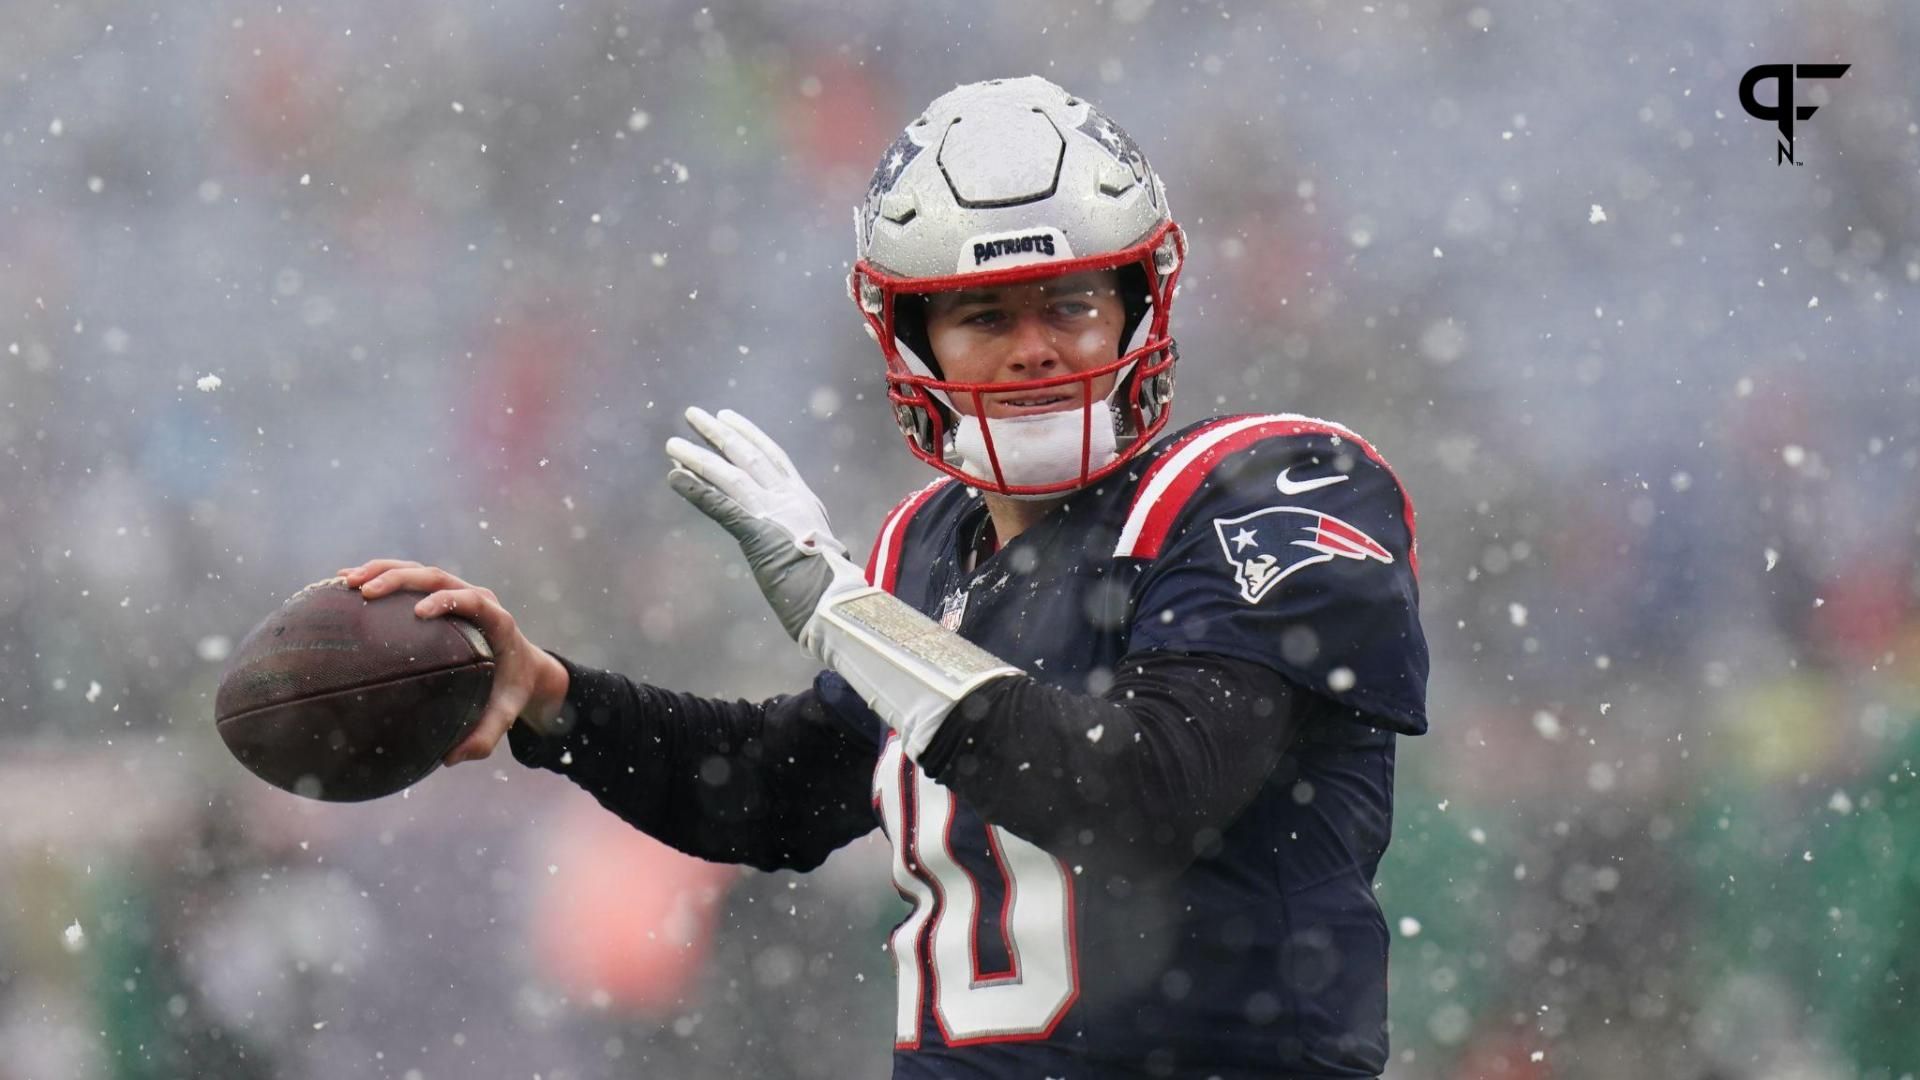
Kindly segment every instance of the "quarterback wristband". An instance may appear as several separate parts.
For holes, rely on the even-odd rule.
[[[847,681],[902,738],[906,755],[915,761],[937,733],[946,717],[969,692],[994,679],[1023,674],[1020,670],[971,643],[879,588],[865,587],[831,598],[818,609],[803,633],[802,644]]]

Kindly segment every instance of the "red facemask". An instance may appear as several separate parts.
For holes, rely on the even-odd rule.
[[[987,272],[912,279],[895,277],[863,260],[853,267],[849,288],[886,360],[890,403],[911,452],[922,461],[981,490],[1014,497],[1040,498],[1059,495],[1093,484],[1145,450],[1169,420],[1173,367],[1178,355],[1168,330],[1172,300],[1185,253],[1184,236],[1169,220],[1129,248],[1093,256],[1036,262]],[[970,383],[943,379],[932,356],[920,357],[901,343],[896,316],[900,296],[1014,284],[1076,273],[1136,266],[1144,270],[1149,308],[1115,360],[1087,370],[1016,382]],[[1046,420],[1048,448],[999,445],[1028,418],[979,422],[963,441],[955,438],[961,402],[973,417],[986,417],[986,395],[1003,396],[1047,390],[1079,397],[1078,408],[1029,418]],[[1057,446],[1062,430],[1078,421],[1079,453]],[[1117,380],[1105,398],[1094,398],[1094,387],[1110,375]],[[1095,425],[1109,425],[1115,438],[1105,439]],[[1037,476],[1033,464],[1044,459]]]

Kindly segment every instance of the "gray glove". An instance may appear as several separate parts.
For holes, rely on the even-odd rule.
[[[712,450],[675,436],[665,446],[676,467],[668,475],[671,488],[727,530],[739,543],[760,588],[789,635],[802,643],[804,630],[824,602],[867,586],[863,572],[847,558],[847,548],[833,535],[824,507],[782,449],[754,423],[728,409],[715,416],[690,407],[684,417]]]
[[[666,446],[676,465],[668,477],[672,488],[729,531],[741,545],[755,578],[785,628],[812,656],[840,674],[901,737],[906,754],[916,761],[960,700],[977,687],[995,679],[1021,675],[1020,671],[866,582],[863,573],[846,558],[846,549],[833,535],[823,507],[782,450],[754,424],[727,410],[715,417],[691,407],[685,418],[714,449],[710,450],[675,437]]]

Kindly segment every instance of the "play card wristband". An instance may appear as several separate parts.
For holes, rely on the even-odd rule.
[[[956,634],[879,588],[867,587],[826,596],[801,634],[801,645],[844,678],[901,737],[907,757],[917,760],[953,709],[972,691],[995,679],[1023,674],[1020,670]]]

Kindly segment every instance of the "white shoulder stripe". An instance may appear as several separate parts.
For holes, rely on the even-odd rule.
[[[1149,516],[1162,495],[1205,454],[1220,442],[1250,428],[1273,422],[1310,424],[1326,428],[1357,439],[1350,430],[1336,423],[1297,413],[1242,416],[1205,431],[1179,450],[1162,466],[1155,471],[1145,488],[1138,492],[1113,553],[1116,558],[1133,557]]]
[[[886,569],[892,564],[896,539],[896,526],[899,520],[911,507],[912,499],[895,509],[883,525],[872,571],[874,578],[868,584],[878,586],[884,580]]]
[[[876,579],[868,583],[879,587],[885,579],[888,568],[892,566],[896,556],[896,548],[903,537],[905,520],[929,497],[931,491],[947,482],[944,477],[930,483],[899,504],[885,521],[880,532],[879,545],[873,565],[873,573]]]

